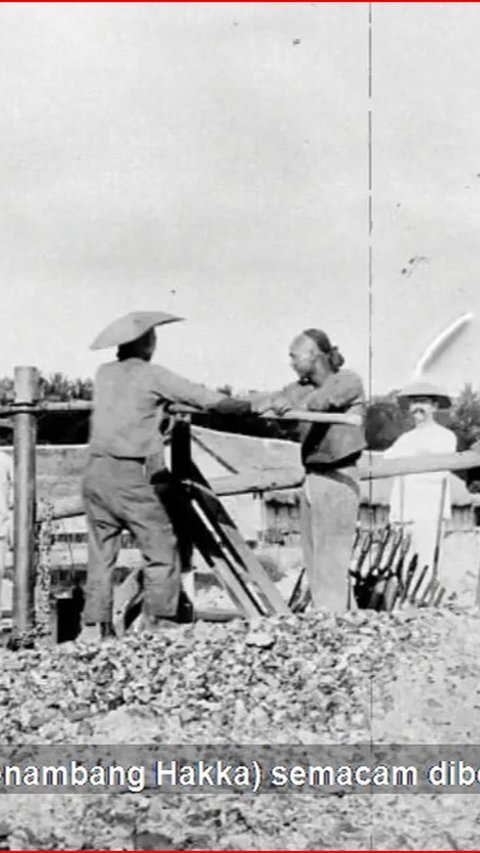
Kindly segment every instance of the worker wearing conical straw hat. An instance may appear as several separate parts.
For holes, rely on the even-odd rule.
[[[425,566],[432,567],[437,536],[438,525],[451,517],[451,504],[449,474],[442,472],[431,472],[394,478],[390,500],[390,523],[404,526],[411,534],[412,548],[418,555],[420,569]],[[384,454],[385,458],[400,458],[428,453],[454,453],[458,445],[455,433],[435,421],[435,413],[440,409],[446,409],[452,404],[449,397],[442,389],[423,381],[418,381],[404,388],[398,395],[399,400],[407,404],[415,425],[399,437]],[[426,575],[424,586],[430,582],[430,577]]]
[[[117,360],[101,365],[95,377],[94,400],[88,463],[83,482],[83,495],[89,530],[89,554],[84,626],[99,626],[103,636],[112,634],[113,572],[119,551],[122,529],[128,529],[136,541],[144,560],[143,585],[143,617],[148,628],[164,620],[175,620],[181,587],[179,562],[176,558],[176,542],[169,515],[145,474],[145,461],[152,457],[162,457],[163,444],[159,426],[167,403],[176,402],[203,408],[214,407],[224,396],[150,362],[156,347],[155,328],[181,319],[161,312],[134,312],[119,319],[106,328],[92,344],[92,350],[117,346]]]

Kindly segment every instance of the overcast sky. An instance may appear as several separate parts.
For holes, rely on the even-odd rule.
[[[292,337],[304,327],[324,327],[367,383],[369,358],[368,244],[368,5],[363,3],[104,3],[1,3],[0,8],[0,270],[3,297],[0,318],[0,374],[11,373],[14,364],[31,363],[45,371],[87,376],[111,353],[89,353],[88,345],[104,325],[126,311],[152,308],[177,313],[189,320],[160,331],[157,360],[188,376],[214,386],[229,381],[236,389],[275,387],[291,379],[287,350]],[[408,381],[413,365],[432,336],[465,310],[477,311],[477,319],[432,371],[431,378],[454,390],[467,381],[480,387],[480,8],[477,3],[373,5],[373,391],[384,391]]]

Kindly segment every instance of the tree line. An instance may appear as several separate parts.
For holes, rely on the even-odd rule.
[[[374,397],[367,408],[366,429],[368,447],[372,450],[385,450],[402,433],[413,426],[408,410],[400,404],[397,390],[386,395]],[[452,409],[439,412],[438,420],[457,434],[459,451],[467,449],[480,439],[480,394],[469,385],[465,385],[453,402]],[[48,444],[82,444],[88,442],[89,414],[84,412],[46,413],[38,417],[38,442]],[[295,424],[261,421],[254,417],[236,418],[225,418],[212,415],[192,418],[194,423],[231,432],[297,440]],[[93,383],[91,379],[71,379],[62,373],[58,372],[48,375],[40,374],[40,393],[42,399],[61,402],[80,400],[91,400],[93,396]],[[5,405],[14,400],[13,378],[3,376],[0,380],[0,404]],[[11,444],[11,429],[3,425],[0,429],[0,444]],[[226,385],[217,390],[230,395],[234,392],[231,386]]]

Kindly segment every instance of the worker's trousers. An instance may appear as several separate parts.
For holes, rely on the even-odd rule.
[[[307,473],[301,499],[301,530],[304,561],[312,597],[314,609],[325,608],[335,612],[343,612],[347,609],[349,568],[352,556],[359,505],[359,478],[356,465],[336,471],[329,472],[325,474]]]
[[[176,542],[171,521],[163,504],[146,478],[142,460],[92,455],[87,466],[82,489],[89,530],[88,569],[84,618],[86,624],[111,621],[113,604],[113,573],[120,548],[122,531],[126,529],[132,534],[144,560],[143,579],[144,611],[147,616],[172,618],[177,613],[180,590],[180,565],[176,557]]]

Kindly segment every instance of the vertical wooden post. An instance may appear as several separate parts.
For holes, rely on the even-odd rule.
[[[171,442],[171,470],[176,479],[190,478],[192,457],[191,450],[191,431],[189,419],[184,416],[177,416],[173,426]]]
[[[12,640],[14,645],[24,647],[33,644],[34,615],[33,611],[34,591],[34,562],[35,540],[34,536],[36,485],[36,415],[27,411],[21,411],[15,414],[14,435],[14,571],[13,594],[13,621]],[[15,367],[14,378],[15,403],[27,409],[38,399],[38,373],[35,367]]]
[[[171,441],[171,469],[174,480],[175,491],[180,480],[191,478],[192,451],[190,418],[186,416],[176,416],[173,427]],[[193,549],[193,543],[190,535],[189,512],[189,507],[185,506],[182,514],[184,523],[176,526],[176,530],[178,542],[178,548],[182,574],[182,587],[193,606],[195,601],[194,574],[192,565]],[[181,594],[180,613],[185,603]]]

